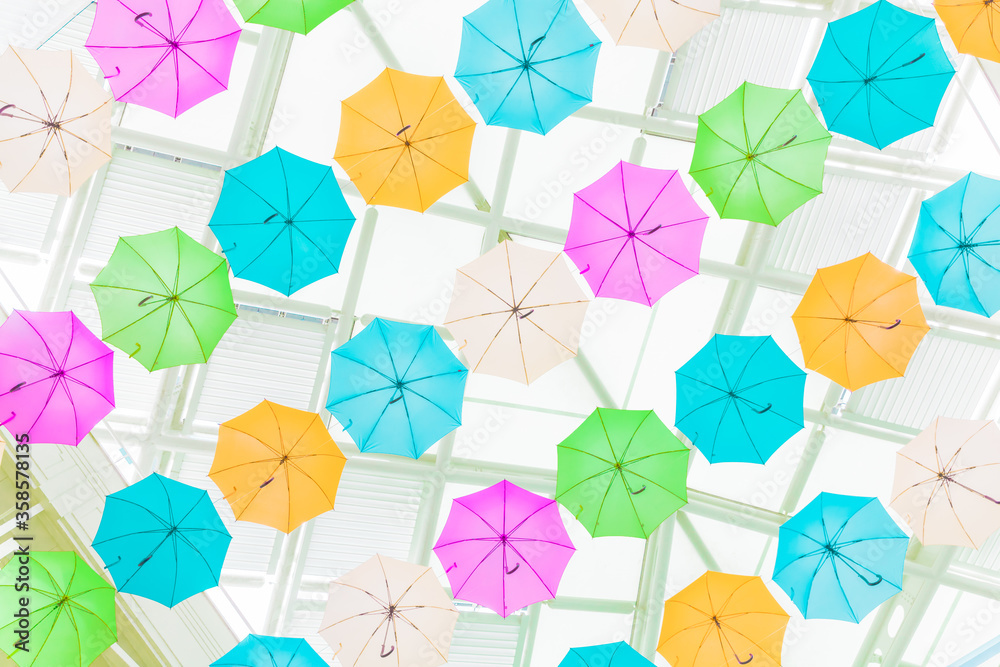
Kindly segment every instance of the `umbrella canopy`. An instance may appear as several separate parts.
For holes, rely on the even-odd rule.
[[[490,0],[464,18],[460,51],[455,76],[474,102],[487,124],[531,131],[544,135],[560,122],[592,100],[594,78],[600,42],[570,0]]]
[[[339,663],[345,667],[383,666],[389,664],[411,667],[434,667],[447,662],[450,645],[459,613],[429,567],[377,555],[331,583],[328,602],[318,633],[337,651]]]
[[[445,525],[433,549],[445,569],[454,597],[483,605],[504,617],[532,603],[554,598],[565,567],[575,550],[563,525],[556,501],[534,494],[505,480],[483,490],[454,499]]]
[[[384,453],[419,458],[428,448],[460,425],[467,370],[451,351],[432,326],[395,322],[377,318],[359,334],[332,352],[330,388],[326,408],[344,427],[362,452]]]
[[[719,17],[721,8],[719,0],[686,0],[682,3],[675,0],[586,0],[589,6],[599,18],[618,45],[645,47],[673,53],[704,27]]]
[[[908,257],[937,304],[957,308],[989,317],[1000,310],[1000,197],[1000,181],[970,173],[964,178],[923,202]]]
[[[720,103],[699,116],[696,138],[690,173],[706,194],[721,218],[737,218],[776,226],[794,210],[822,192],[824,164],[832,136],[816,118],[800,91],[766,87],[745,83]]]
[[[572,648],[558,665],[558,667],[652,667],[652,663],[623,641],[620,642],[582,647]]]
[[[549,370],[575,356],[589,300],[560,254],[516,244],[508,240],[458,270],[453,293],[444,324],[459,343],[472,371],[506,378],[529,384]]]
[[[804,427],[803,408],[806,373],[791,361],[770,336],[736,336],[716,334],[706,345],[676,372],[676,425],[708,459],[710,463],[729,462],[765,463],[781,445]]]
[[[127,3],[117,0],[99,0],[86,47],[101,68],[117,100],[149,108],[175,117],[206,99],[227,89],[233,60],[241,30],[222,0],[137,0]]]
[[[108,262],[91,285],[101,317],[103,339],[137,360],[149,371],[181,365],[206,362],[225,332],[237,316],[225,260],[198,243],[178,228],[174,227],[160,232],[120,238]]]
[[[918,344],[929,329],[918,301],[915,278],[895,269],[868,253],[857,258],[818,270],[792,316],[798,335],[806,368],[816,371],[852,391],[881,380],[902,376]]]
[[[934,20],[902,9],[884,0],[880,0],[864,9],[829,23],[818,53],[807,77],[829,129],[880,149],[903,137],[932,126],[943,95],[955,71],[942,47]]]
[[[78,445],[94,426],[114,409],[113,368],[113,351],[105,345],[70,312],[32,312],[15,310],[0,326],[0,375],[8,384],[0,389],[0,416],[11,433],[28,435],[30,442]]]
[[[0,651],[21,667],[87,667],[117,640],[115,589],[74,552],[33,552],[22,561],[22,556],[11,558],[0,571],[0,607],[6,611],[0,625]],[[21,608],[20,599],[28,595],[24,588],[24,578],[19,570],[27,566],[30,579],[30,604],[24,626],[20,618],[11,616]],[[21,650],[14,643],[26,638],[28,651]]]
[[[994,61],[1000,61],[1000,31],[994,36],[994,26],[997,21],[997,12],[1000,8],[996,7],[992,1],[983,0],[976,2],[965,0],[935,0],[934,5],[935,9],[942,20],[959,52]]]
[[[36,51],[10,46],[0,57],[0,169],[0,178],[9,192],[37,192],[68,196],[77,190],[94,172],[111,159],[111,126],[112,98],[69,51]]]
[[[327,664],[303,638],[287,638],[250,634],[241,641],[231,650],[210,665],[210,667],[327,667]]]
[[[346,460],[318,414],[295,409],[265,400],[249,411],[220,425],[218,442],[209,475],[229,502],[236,519],[266,525],[288,533],[304,522],[334,508],[338,485]]]
[[[928,545],[939,544],[963,546],[979,549],[1000,526],[1000,429],[993,420],[969,420],[938,417],[912,441],[897,452],[891,508],[901,515],[921,542]]]
[[[360,91],[342,101],[341,120],[335,159],[347,173],[367,203],[388,205],[422,212],[447,193],[467,181],[471,147],[475,124],[453,95],[443,77],[424,76],[387,69]]]
[[[698,274],[700,252],[708,216],[695,202],[677,171],[656,169],[621,162],[595,182],[574,195],[573,210],[564,251],[579,268],[596,296],[615,298],[651,305],[676,286]]]
[[[231,538],[206,491],[153,473],[139,482],[107,496],[99,527],[92,545],[113,577],[118,591],[144,597],[170,607],[198,593],[218,585],[220,572]]]
[[[577,429],[557,446],[558,460],[556,499],[581,521],[593,537],[620,536],[645,538],[669,516],[687,503],[687,475],[689,451],[651,410],[622,410],[597,408]]]
[[[824,618],[859,623],[868,613],[901,590],[903,567],[909,539],[890,516],[877,498],[838,495],[823,492],[779,528],[778,550],[772,579],[787,593],[806,619]]]
[[[322,278],[338,273],[342,255],[355,220],[330,167],[309,161],[277,147],[243,165],[226,171],[220,196],[209,225],[222,247],[236,277],[247,279],[289,295]]]
[[[354,0],[313,0],[306,2],[299,0],[235,0],[235,5],[246,22],[273,27],[301,34],[306,34],[335,13],[350,4]]]

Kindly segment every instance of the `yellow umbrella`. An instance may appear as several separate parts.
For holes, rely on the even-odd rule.
[[[445,194],[468,180],[468,168],[475,123],[454,97],[443,78],[411,74],[387,68],[369,84],[342,102],[341,122],[335,160],[344,168],[368,204],[383,204],[422,212]]]
[[[991,0],[981,0],[973,2],[968,0],[935,0],[934,7],[944,23],[958,51],[978,57],[1000,62],[1000,27],[996,36],[994,34],[994,26],[1000,18],[1000,8]]]

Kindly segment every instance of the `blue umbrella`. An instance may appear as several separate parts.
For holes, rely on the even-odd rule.
[[[326,667],[326,663],[308,643],[304,638],[284,638],[250,634],[222,657],[212,663],[209,667]]]
[[[460,52],[455,76],[471,97],[487,124],[532,131],[544,135],[561,121],[590,102],[600,42],[570,0],[490,0],[464,18]]]
[[[276,147],[263,155],[240,166],[226,171],[220,197],[209,225],[222,247],[235,275],[289,295],[322,278],[338,272],[345,246],[355,220],[330,167],[310,161]]]
[[[460,425],[467,370],[450,350],[432,326],[394,322],[376,318],[367,328],[332,353],[330,390],[326,407],[344,427],[362,452],[377,452],[417,458],[442,437]]]
[[[773,580],[787,593],[806,619],[820,618],[858,622],[879,605],[900,591],[908,537],[891,518],[877,498],[838,495],[824,492],[781,526]]]
[[[620,642],[574,648],[570,650],[557,667],[652,667],[653,664],[625,642]]]
[[[942,47],[934,20],[904,10],[884,0],[829,24],[813,65],[807,76],[829,130],[849,136],[880,149],[903,137],[932,126],[943,95],[955,71]]]
[[[205,491],[154,473],[135,484],[107,496],[99,527],[92,545],[104,562],[120,592],[141,596],[171,607],[193,595],[218,585],[219,576],[231,538],[210,499]]]
[[[990,317],[1000,309],[1000,212],[1000,181],[971,173],[964,178],[923,202],[908,257],[937,304],[960,309]]]
[[[723,462],[765,463],[782,444],[803,428],[803,398],[806,373],[791,361],[770,336],[734,336],[717,334],[697,353],[676,372],[676,425],[712,463]]]

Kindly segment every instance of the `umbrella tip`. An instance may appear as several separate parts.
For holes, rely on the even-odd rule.
[[[0,426],[5,425],[11,421],[16,417],[16,412],[12,411],[7,419],[2,422],[0,422]]]

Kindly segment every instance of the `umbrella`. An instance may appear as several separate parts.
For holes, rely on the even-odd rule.
[[[170,607],[198,593],[218,585],[220,572],[231,538],[210,499],[205,491],[154,473],[139,482],[107,496],[99,527],[92,545],[113,577],[118,591],[150,599]]]
[[[447,662],[449,649],[459,613],[429,567],[377,555],[331,583],[328,601],[319,632],[327,643],[336,648],[339,662],[345,667],[381,666],[388,664],[410,667],[434,667]]]
[[[623,641],[618,642],[591,646],[572,648],[558,665],[558,667],[652,667],[652,663]]]
[[[387,69],[360,91],[342,101],[341,120],[335,159],[347,173],[367,203],[388,205],[422,212],[447,193],[467,181],[471,147],[475,123],[454,97],[443,77],[424,76]]]
[[[735,575],[710,571],[666,601],[657,650],[673,667],[715,667],[744,665],[780,667],[783,641],[789,616],[773,597],[760,577]]]
[[[488,125],[495,125],[545,134],[570,115],[590,102],[600,42],[570,0],[490,0],[464,18],[460,50],[455,77],[467,92]]]
[[[692,198],[677,171],[656,169],[620,162],[617,166],[595,182],[574,195],[573,210],[564,250],[573,262],[579,267],[596,296],[616,298],[651,305],[676,286],[698,274],[700,250],[708,218]]]
[[[564,570],[575,549],[566,532],[555,501],[532,493],[505,480],[483,490],[454,499],[444,527],[433,549],[445,569],[454,597],[483,605],[505,617],[517,610],[536,602],[554,598]]]
[[[932,126],[941,100],[955,71],[942,47],[934,20],[902,9],[884,0],[880,0],[866,8],[829,24],[814,62],[807,76],[828,128],[880,149],[903,137]]]
[[[890,516],[877,498],[840,495],[823,492],[779,528],[778,550],[772,578],[789,596],[806,619],[824,618],[859,623],[869,612],[900,591],[908,538]]]
[[[241,641],[231,650],[210,665],[210,667],[327,667],[327,663],[321,658],[304,638],[287,638],[250,634]]]
[[[915,278],[895,269],[868,253],[852,260],[818,270],[792,316],[801,346],[806,368],[816,371],[852,391],[877,381],[902,376],[918,344],[929,329],[918,301]]]
[[[111,159],[111,124],[112,98],[69,51],[40,51],[21,49],[11,46],[0,57],[0,150],[0,178],[10,192],[37,192],[68,196],[78,189],[94,172]]]
[[[292,31],[301,34],[306,34],[335,13],[350,4],[354,0],[322,0],[318,2],[304,2],[300,0],[235,0],[235,5],[246,22]]]
[[[225,332],[237,317],[225,260],[198,243],[175,226],[160,232],[120,238],[107,264],[91,284],[101,318],[103,339],[133,357],[150,371],[181,365],[206,362]]]
[[[33,552],[11,558],[0,571],[0,606],[5,612],[0,629],[0,652],[9,656],[20,667],[87,667],[117,640],[115,589],[74,552]],[[26,619],[16,615],[23,606],[20,600],[27,596],[30,602]],[[23,650],[15,644],[23,640],[28,650]],[[25,589],[25,576],[31,588]]]
[[[27,435],[30,442],[78,445],[94,426],[114,409],[113,368],[113,351],[105,345],[70,312],[32,312],[15,310],[0,326],[0,375],[8,383],[0,395],[0,414],[11,433]]]
[[[338,273],[343,252],[355,220],[330,167],[309,161],[276,147],[267,153],[243,165],[226,171],[220,197],[209,225],[222,247],[235,275],[271,288],[288,295],[324,277]]]
[[[792,212],[822,191],[825,158],[832,137],[816,118],[800,91],[766,87],[745,83],[720,103],[699,116],[690,174],[706,193],[721,218],[737,218],[776,226]]]
[[[472,371],[506,378],[529,384],[549,370],[575,356],[589,300],[560,254],[516,244],[508,240],[458,270],[453,293],[444,324],[460,345]]]
[[[304,522],[334,508],[338,485],[346,460],[318,414],[295,409],[265,400],[249,411],[220,425],[218,442],[209,475],[229,501],[236,519],[266,525],[288,533]]]
[[[729,462],[765,463],[781,445],[804,427],[803,406],[806,373],[791,361],[770,336],[734,336],[717,334],[676,372],[676,425],[708,459],[710,463]]]
[[[922,544],[943,544],[981,548],[988,537],[1000,527],[1000,429],[993,420],[969,420],[938,417],[912,441],[897,452],[891,508],[901,515]]]
[[[989,317],[1000,310],[1000,286],[996,285],[1000,272],[1000,181],[970,173],[964,178],[923,202],[910,248],[909,259],[937,304],[957,308]]]
[[[645,47],[673,53],[704,27],[720,16],[720,0],[686,0],[682,3],[675,0],[629,0],[625,2],[618,0],[587,0],[587,4],[601,20],[618,45]]]
[[[935,0],[934,7],[949,33],[959,52],[994,61],[1000,61],[1000,35],[994,37],[994,26],[997,20],[997,8],[992,1],[981,0],[977,2],[966,0]]]
[[[117,100],[149,108],[175,117],[206,99],[227,89],[234,56],[241,30],[222,0],[136,0],[126,3],[119,0],[99,0],[86,47],[101,68]]]
[[[384,453],[419,458],[428,448],[460,425],[467,370],[450,350],[432,326],[395,322],[376,318],[367,328],[332,353],[330,386],[326,408],[344,427],[362,452]]]
[[[557,446],[558,458],[556,499],[581,521],[593,537],[620,536],[646,538],[665,519],[687,503],[686,483],[689,451],[651,410],[625,410],[597,408],[577,429]]]

